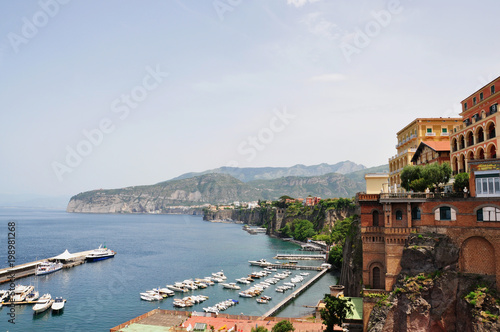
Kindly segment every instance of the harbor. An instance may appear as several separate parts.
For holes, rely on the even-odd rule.
[[[72,254],[65,259],[58,258],[57,256],[23,264],[17,266],[6,268],[0,269],[0,284],[35,275],[36,267],[46,261],[51,261],[60,260],[63,264],[64,269],[70,268],[85,263],[85,257],[94,251],[92,250],[88,250]]]

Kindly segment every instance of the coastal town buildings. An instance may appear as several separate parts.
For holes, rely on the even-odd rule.
[[[397,154],[389,159],[389,184],[392,191],[396,191],[400,190],[401,183],[400,174],[404,166],[412,164],[410,163],[421,142],[445,142],[449,145],[450,134],[456,126],[460,124],[461,118],[417,118],[397,132],[397,145],[396,143]]]
[[[500,98],[500,76],[494,80],[464,99],[461,103],[462,105],[461,120],[460,124],[455,126],[450,137],[451,145],[451,166],[454,174],[469,171],[468,162],[475,160],[496,159],[500,138],[496,133],[496,124],[499,120],[498,105]]]
[[[411,160],[413,165],[425,165],[435,163],[442,164],[445,162],[450,162],[450,141],[424,141],[419,144]]]

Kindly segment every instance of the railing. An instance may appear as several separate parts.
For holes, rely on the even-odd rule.
[[[367,227],[361,227],[361,232],[364,233],[383,233],[384,227],[381,227],[369,226]]]
[[[436,136],[436,133],[430,132],[426,132],[426,135],[424,136]]]
[[[449,132],[441,132],[441,136],[449,136],[450,135]]]
[[[451,192],[440,192],[436,193],[432,192],[427,193],[423,192],[418,192],[414,193],[408,192],[403,193],[380,193],[380,200],[409,200],[413,199],[420,200],[424,199],[445,198],[458,198],[463,197],[463,193]],[[459,172],[463,172],[460,169]]]
[[[358,198],[360,202],[361,201],[378,201],[380,195],[378,194],[359,194]]]
[[[390,228],[385,228],[385,234],[409,234],[414,230],[413,228],[403,227],[388,227]]]

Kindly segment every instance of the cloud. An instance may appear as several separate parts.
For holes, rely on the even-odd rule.
[[[287,4],[289,5],[293,5],[297,8],[301,7],[308,3],[312,3],[320,1],[321,0],[287,0]]]
[[[317,12],[313,12],[306,15],[301,21],[301,23],[305,24],[309,32],[316,35],[332,40],[337,40],[341,39],[345,36],[347,32],[342,30],[338,25],[333,22],[326,19],[322,13]]]
[[[337,82],[346,80],[347,78],[345,75],[337,73],[332,73],[330,74],[326,74],[315,76],[310,78],[309,81],[314,82]]]

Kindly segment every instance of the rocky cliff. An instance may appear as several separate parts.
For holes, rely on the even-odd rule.
[[[495,279],[487,276],[460,274],[457,269],[459,250],[447,236],[430,233],[429,234],[411,235],[407,245],[404,250],[401,263],[402,269],[392,293],[380,299],[372,312],[368,325],[368,331],[399,331],[447,331],[451,332],[486,331],[500,331],[499,315],[500,311],[500,301],[496,291]]]
[[[358,216],[352,221],[350,230],[345,242],[343,250],[343,259],[340,278],[338,284],[344,286],[344,295],[350,297],[359,297],[362,289],[362,242],[360,228],[360,220]]]

